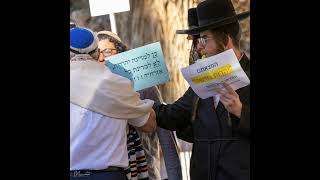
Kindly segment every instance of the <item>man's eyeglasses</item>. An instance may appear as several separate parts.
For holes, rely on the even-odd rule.
[[[206,45],[208,41],[209,40],[213,38],[207,37],[201,37],[197,39],[198,43],[203,44],[201,45]]]
[[[106,57],[113,55],[113,51],[118,49],[111,48],[107,48],[99,52],[101,53]]]

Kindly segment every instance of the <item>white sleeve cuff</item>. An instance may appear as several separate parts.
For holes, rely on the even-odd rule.
[[[149,118],[150,114],[151,113],[147,113],[147,114],[141,117],[133,119],[129,119],[128,122],[130,125],[137,127],[141,127],[146,124]]]

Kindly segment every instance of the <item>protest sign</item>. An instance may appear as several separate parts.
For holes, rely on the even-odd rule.
[[[165,63],[160,43],[156,42],[151,44],[134,49],[125,52],[106,58],[106,64],[112,72],[122,76],[129,78],[133,82],[134,90],[138,91],[139,90],[167,82],[169,79],[168,71]]]
[[[225,83],[229,84],[234,90],[244,87],[250,84],[250,80],[249,79],[241,67],[239,62],[233,50],[231,49],[214,56],[207,58],[199,60],[196,63],[185,68],[182,68],[181,71],[184,77],[194,91],[200,98],[204,99],[209,97],[218,95],[217,90],[225,89],[222,84]]]

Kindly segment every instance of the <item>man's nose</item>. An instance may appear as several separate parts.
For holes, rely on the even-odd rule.
[[[101,53],[99,56],[99,61],[103,61],[104,59],[104,57]]]
[[[196,49],[197,48],[200,52],[200,50],[204,49],[204,45],[201,43],[197,43]]]

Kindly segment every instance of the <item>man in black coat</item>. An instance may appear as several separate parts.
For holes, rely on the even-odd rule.
[[[157,117],[157,122],[160,127],[171,130],[182,130],[191,127],[193,140],[194,143],[190,165],[190,175],[192,180],[250,180],[250,85],[234,91],[229,85],[225,84],[225,90],[219,92],[221,95],[219,100],[216,96],[204,99],[200,99],[190,87],[183,96],[174,103],[166,105],[162,104],[155,104],[154,107]],[[250,79],[250,62],[248,58],[239,48],[241,32],[239,21],[249,16],[249,12],[236,14],[231,1],[227,0],[210,0],[200,3],[197,7],[198,27],[191,28],[186,30],[178,30],[177,33],[182,34],[200,34],[199,42],[197,47],[201,54],[209,57],[229,49],[233,49],[239,61],[242,68]]]

